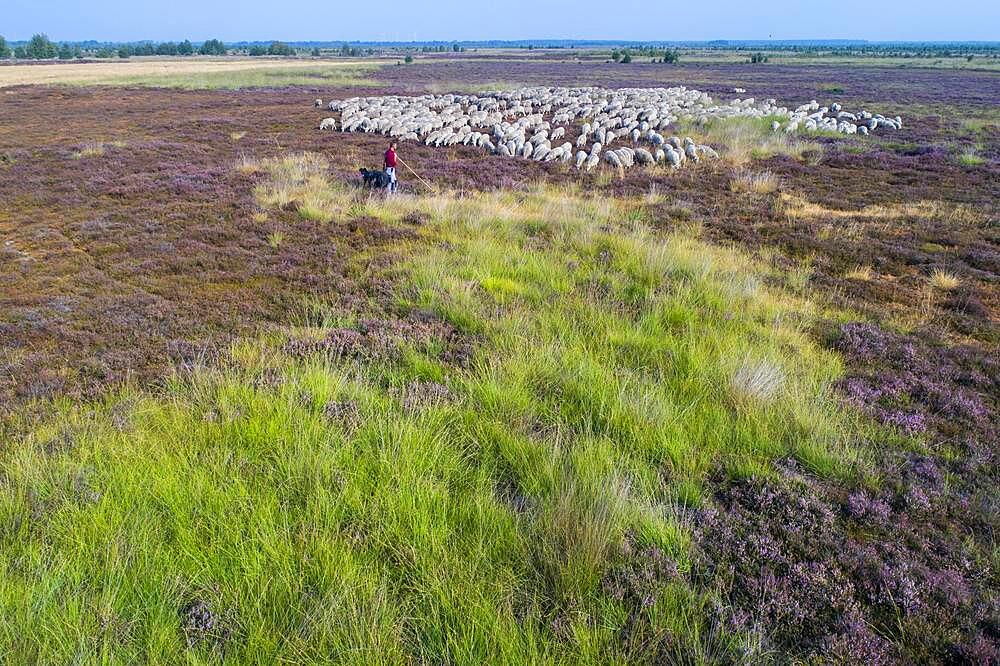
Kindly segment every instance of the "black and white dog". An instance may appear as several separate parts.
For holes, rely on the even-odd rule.
[[[359,169],[362,176],[363,180],[365,186],[371,189],[384,189],[388,188],[391,182],[391,178],[389,174],[384,171],[371,170],[364,168]]]

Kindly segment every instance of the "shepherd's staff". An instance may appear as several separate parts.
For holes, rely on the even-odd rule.
[[[404,161],[397,156],[397,160],[415,177],[423,184],[432,191],[436,194],[438,194],[438,190],[423,179]]]

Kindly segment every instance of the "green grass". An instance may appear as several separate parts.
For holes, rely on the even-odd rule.
[[[987,160],[970,149],[965,151],[958,155],[956,159],[959,164],[970,167],[979,166],[983,165]]]
[[[419,239],[397,248],[402,262],[390,271],[399,286],[394,308],[432,311],[478,342],[467,369],[440,360],[441,341],[407,344],[398,354],[369,360],[297,360],[281,352],[284,337],[324,333],[317,324],[236,345],[229,364],[176,378],[159,394],[129,389],[98,405],[55,404],[50,418],[17,424],[18,439],[0,450],[0,618],[0,642],[10,663],[268,663],[624,663],[650,660],[658,638],[673,636],[672,649],[692,663],[711,663],[721,649],[754,643],[754,637],[709,631],[707,594],[677,579],[659,588],[650,606],[635,611],[633,631],[653,645],[618,640],[633,608],[609,596],[601,582],[613,566],[627,561],[623,539],[659,546],[686,572],[690,565],[691,523],[685,508],[702,504],[717,479],[773,474],[772,461],[791,456],[824,478],[853,478],[865,470],[864,426],[839,409],[829,390],[840,369],[837,357],[813,345],[806,331],[820,311],[805,297],[771,286],[782,278],[739,253],[680,234],[659,236],[644,225],[641,204],[592,198],[567,190],[372,200],[313,179],[317,205],[330,213],[350,207],[392,222],[417,209],[431,216]],[[454,398],[405,410],[399,396],[415,380],[444,382]],[[184,632],[182,609],[197,599],[217,613],[218,627],[204,636]],[[359,416],[354,424],[325,418],[322,406],[333,401],[355,400]],[[311,319],[344,326],[352,318],[319,302]],[[318,161],[300,157],[268,167],[269,178]],[[281,188],[265,184],[257,192],[262,201]],[[276,384],[257,380],[269,373],[281,377]]]
[[[378,65],[326,66],[319,65],[315,67],[272,68],[251,68],[229,71],[214,71],[173,74],[158,74],[154,72],[145,72],[138,74],[113,74],[106,77],[70,83],[76,85],[140,86],[187,89],[229,89],[277,87],[299,85],[348,86],[370,86],[376,83],[366,76],[376,69]]]

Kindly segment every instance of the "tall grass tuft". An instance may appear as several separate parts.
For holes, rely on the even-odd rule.
[[[737,169],[729,180],[729,189],[734,192],[761,195],[775,193],[779,188],[780,183],[778,177],[769,171],[754,172],[747,169]]]

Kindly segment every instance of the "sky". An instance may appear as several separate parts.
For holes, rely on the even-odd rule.
[[[748,0],[709,0],[678,2],[667,0],[514,0],[480,2],[476,0],[220,0],[0,0],[0,34],[11,40],[25,39],[40,31],[57,41],[94,39],[102,41],[170,40],[219,38],[225,40],[339,41],[343,40],[386,41],[558,39],[681,40],[750,39],[1000,40],[1000,0],[835,0],[828,2],[752,2]]]

